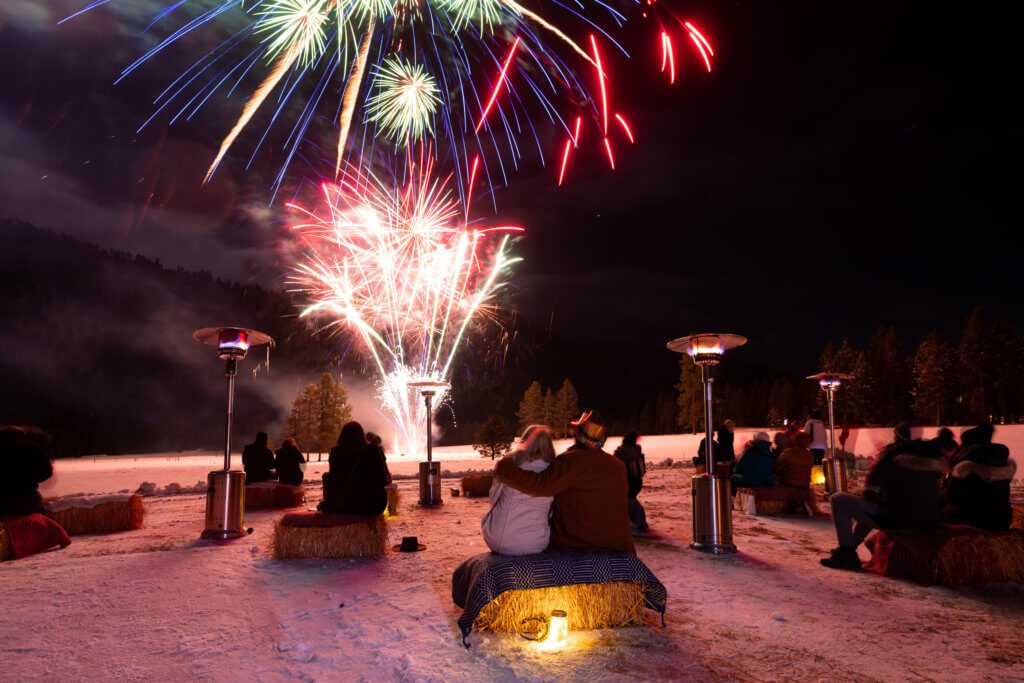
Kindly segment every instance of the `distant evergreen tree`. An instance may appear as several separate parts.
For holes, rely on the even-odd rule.
[[[483,456],[493,459],[506,455],[510,450],[513,438],[509,433],[503,420],[500,416],[495,414],[490,416],[483,424],[475,435],[473,448]]]
[[[563,438],[569,435],[569,422],[577,418],[580,412],[577,392],[569,379],[565,379],[557,393],[555,403],[555,416],[551,425],[557,435]]]
[[[956,357],[954,350],[938,331],[932,331],[918,346],[912,359],[914,410],[917,415],[928,420],[934,416],[935,425],[941,425],[944,412],[948,416],[957,392]]]
[[[556,417],[556,397],[555,392],[547,388],[544,392],[544,398],[543,402],[544,414],[542,421],[542,424],[550,426]]]
[[[873,335],[867,353],[867,365],[870,395],[874,409],[874,420],[885,425],[892,425],[905,417],[906,409],[909,405],[909,373],[906,360],[903,355],[901,343],[894,327],[880,326]]]
[[[868,369],[866,355],[853,347],[848,338],[844,339],[838,348],[828,344],[819,361],[819,372],[836,372],[853,375],[854,379],[844,382],[841,389],[834,396],[836,414],[845,416],[850,421],[865,423],[876,420],[872,410],[872,398],[876,383]],[[823,414],[827,411],[826,396],[814,385],[815,405]]]
[[[292,403],[290,411],[286,419],[286,435],[280,440],[290,437],[294,439],[298,448],[308,454],[318,446],[317,434],[318,430],[317,415],[317,385],[309,384],[301,390]]]
[[[796,419],[797,399],[796,382],[791,379],[783,377],[775,380],[769,392],[769,403],[768,426],[781,427],[786,418]]]
[[[544,402],[543,389],[538,381],[534,381],[526,391],[516,414],[519,421],[519,431],[521,432],[529,426],[533,424],[542,424],[544,421]]]
[[[679,383],[675,386],[679,393],[677,398],[678,412],[678,424],[684,431],[694,433],[703,430],[703,386],[700,368],[694,364],[688,356],[683,356],[680,361],[681,374]]]
[[[348,403],[348,391],[334,380],[330,373],[323,373],[319,382],[310,384],[303,388],[293,402],[289,414],[286,419],[286,428],[288,435],[295,439],[298,447],[305,452],[317,451],[325,454],[336,442],[342,426],[351,418],[351,408]]]
[[[991,374],[990,324],[980,308],[976,308],[968,319],[957,350],[960,380],[964,391],[962,398],[965,419],[970,422],[976,422],[986,419],[990,413],[990,406],[987,400],[987,387],[991,382]]]
[[[678,427],[676,418],[677,408],[675,399],[670,391],[662,390],[658,395],[656,405],[656,423],[653,433],[658,434],[668,434],[675,433]]]

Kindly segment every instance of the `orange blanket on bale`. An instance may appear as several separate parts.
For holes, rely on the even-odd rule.
[[[71,540],[63,528],[57,523],[41,514],[33,514],[25,516],[0,516],[0,528],[7,537],[10,544],[11,559],[17,559],[28,556],[58,545],[62,548],[70,544]],[[8,558],[0,557],[0,560]]]

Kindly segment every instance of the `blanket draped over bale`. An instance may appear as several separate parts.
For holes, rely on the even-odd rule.
[[[244,509],[274,508],[287,508],[301,505],[304,497],[304,490],[301,485],[297,486],[270,481],[246,484],[244,498]]]
[[[54,546],[66,547],[72,542],[65,530],[53,520],[41,514],[36,513],[23,516],[0,516],[0,561],[25,557],[48,549]]]
[[[1008,582],[1024,582],[1024,533],[1017,531],[1002,532],[988,531],[962,525],[944,525],[931,531],[910,533],[877,532],[866,540],[865,546],[873,553],[867,569],[884,576],[908,579],[927,585],[938,584],[950,586]]]
[[[469,497],[485,497],[489,495],[494,476],[491,472],[487,474],[473,475],[466,476],[461,478],[460,482],[463,495]]]
[[[613,599],[630,615],[635,614],[629,603],[629,590],[611,588],[615,584],[633,584],[642,593],[637,603],[661,613],[663,622],[667,599],[667,590],[645,564],[635,556],[627,553],[570,553],[558,551],[519,556],[501,556],[490,552],[471,557],[455,570],[452,579],[452,600],[464,610],[458,621],[464,643],[484,609],[509,591],[528,591],[577,586],[592,589],[590,597]],[[561,605],[570,608],[570,628],[581,628],[598,626],[582,614],[572,614],[589,609],[584,605],[574,606]],[[536,595],[519,597],[519,608],[544,609],[545,596]],[[511,618],[497,618],[496,612],[484,613],[485,619],[499,631]],[[581,594],[570,591],[560,596],[578,599]],[[535,614],[520,614],[518,618],[546,615],[541,612]],[[517,608],[510,602],[505,611],[510,612]]]
[[[44,513],[63,527],[69,535],[121,531],[141,528],[146,514],[141,495],[134,493],[99,496],[74,496],[47,500],[44,506]]]
[[[350,515],[315,513],[291,513],[283,516],[275,526],[272,543],[272,555],[276,559],[321,558],[348,558],[381,556],[387,551],[388,533],[384,515]]]

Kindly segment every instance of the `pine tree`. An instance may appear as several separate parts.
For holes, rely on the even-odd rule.
[[[987,418],[990,411],[986,389],[992,380],[989,374],[991,369],[990,352],[990,325],[980,308],[976,308],[968,319],[957,350],[959,361],[959,374],[964,391],[963,402],[966,413],[964,417],[971,422],[976,422]]]
[[[555,392],[547,388],[544,393],[544,402],[543,400],[544,415],[542,420],[542,424],[550,426],[555,419],[556,413],[556,397]]]
[[[796,382],[788,378],[783,377],[775,380],[769,392],[769,426],[781,427],[785,418],[794,418],[797,405],[796,396]]]
[[[538,381],[534,381],[526,391],[516,414],[519,421],[519,431],[521,432],[531,425],[536,424],[542,424],[544,421],[544,402],[543,389]]]
[[[292,403],[290,411],[286,419],[286,426],[287,434],[285,438],[290,437],[294,439],[298,448],[307,454],[317,447],[317,385],[309,384],[301,390]]]
[[[493,459],[506,455],[510,450],[513,438],[509,433],[502,418],[497,414],[489,416],[475,435],[473,448],[483,456]]]
[[[902,345],[894,327],[879,326],[872,338],[867,353],[867,366],[871,401],[875,408],[874,417],[880,424],[891,425],[902,419],[909,404],[909,374],[906,361],[902,354]]]
[[[688,356],[683,356],[680,361],[681,374],[679,383],[675,386],[679,393],[677,403],[679,409],[678,416],[678,425],[685,431],[695,433],[703,429],[703,386],[700,368],[694,364]]]
[[[938,331],[932,331],[917,347],[912,361],[914,386],[913,392],[914,400],[913,406],[916,414],[927,419],[934,417],[936,426],[942,424],[942,415],[951,405],[956,392],[955,361],[955,352]]]
[[[556,394],[555,405],[555,416],[551,425],[558,436],[565,438],[569,433],[569,422],[577,418],[579,414],[579,406],[577,393],[569,379],[565,379],[561,387]]]
[[[323,373],[317,386],[317,443],[321,453],[326,452],[336,443],[342,426],[351,419],[351,408],[348,403],[348,394],[347,389],[333,379],[330,373]]]
[[[675,432],[677,428],[676,417],[677,409],[675,400],[670,391],[661,391],[658,395],[656,406],[656,425],[654,433],[659,434],[670,434]]]

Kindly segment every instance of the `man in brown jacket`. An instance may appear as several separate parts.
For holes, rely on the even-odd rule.
[[[571,424],[575,427],[575,443],[545,470],[537,473],[519,468],[510,457],[503,458],[496,466],[496,477],[508,485],[529,495],[554,497],[551,518],[551,547],[573,552],[627,552],[635,555],[628,515],[628,486],[625,466],[615,457],[601,450],[605,440],[606,429],[598,414],[589,410]]]
[[[774,464],[775,479],[777,484],[781,485],[805,488],[810,485],[812,467],[814,463],[814,454],[809,450],[810,436],[804,432],[796,432],[790,440],[790,446],[779,455]]]

